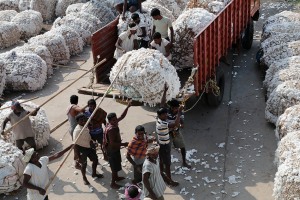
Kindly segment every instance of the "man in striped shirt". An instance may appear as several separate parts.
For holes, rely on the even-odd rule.
[[[169,128],[173,128],[180,125],[180,114],[182,110],[181,106],[179,107],[179,111],[175,120],[172,124],[167,121],[168,119],[168,109],[163,107],[164,104],[165,106],[166,93],[168,88],[165,84],[165,89],[163,95],[161,105],[162,106],[157,112],[156,130],[157,136],[157,140],[160,146],[159,152],[161,173],[164,179],[169,185],[173,186],[177,186],[180,184],[179,183],[172,180],[171,175],[170,167],[171,165],[171,145],[170,141]],[[166,175],[165,177],[164,173],[165,171]]]

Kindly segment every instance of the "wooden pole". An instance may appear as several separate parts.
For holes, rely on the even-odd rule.
[[[102,97],[99,104],[97,106],[80,132],[74,143],[75,144],[80,137],[83,131],[88,125],[95,114],[98,108],[99,108],[107,94],[108,94],[113,84],[119,75],[128,59],[131,55],[127,55],[127,57],[123,63],[115,77],[106,91]],[[54,175],[50,179],[48,184],[45,189],[47,192],[47,190],[51,184],[61,168],[66,161],[68,157],[69,157],[71,153],[74,148],[74,144],[71,149],[70,149],[68,153],[62,162],[59,166]]]
[[[74,69],[84,71],[89,71],[87,70],[78,68],[69,66],[62,65],[56,64],[51,64],[54,66],[65,68]]]
[[[105,61],[106,63],[106,59],[104,59],[98,63],[93,67],[83,74],[73,81],[68,85],[56,94],[51,97],[39,106],[39,108],[43,106],[50,101],[60,94],[75,83],[76,82],[87,74],[92,70],[96,68],[100,65],[104,63]],[[32,111],[25,116],[20,120],[14,124],[9,128],[6,130],[5,130],[3,135],[5,136],[11,129],[12,131],[12,128],[19,124],[34,113],[37,110],[35,109],[36,110]]]
[[[22,104],[36,99],[40,97],[35,97],[30,99],[29,99],[22,102],[19,103]],[[7,107],[0,108],[0,110],[2,110],[6,109],[11,108],[11,106],[7,106]]]

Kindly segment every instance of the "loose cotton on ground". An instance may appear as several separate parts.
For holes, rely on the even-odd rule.
[[[179,79],[177,73],[175,69],[170,63],[164,55],[159,52],[155,50],[147,49],[141,48],[143,49],[135,50],[131,51],[122,56],[113,67],[110,73],[110,81],[112,82],[116,76],[120,68],[123,67],[123,68],[116,80],[114,84],[114,88],[118,89],[122,95],[135,100],[147,103],[151,106],[155,105],[161,101],[165,83],[167,83],[169,88],[167,92],[167,100],[177,97],[176,96],[179,92],[180,84]]]

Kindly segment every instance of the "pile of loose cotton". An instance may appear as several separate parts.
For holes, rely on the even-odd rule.
[[[11,22],[1,21],[0,24],[0,49],[2,49],[11,46],[19,42],[21,36],[18,27],[15,23]]]
[[[162,7],[167,9],[173,13],[171,14],[177,18],[182,12],[185,6],[182,8],[180,8],[180,7],[176,1],[177,0],[149,0],[147,1],[142,4],[142,8],[144,8],[144,4],[151,3],[151,2],[157,4],[161,5]],[[166,13],[158,7],[157,8],[162,12],[160,13],[164,16],[166,16]]]
[[[284,24],[288,22],[300,22],[300,13],[298,13],[290,11],[283,11],[283,12],[276,14],[270,17],[265,21],[263,25],[263,29],[264,29],[268,26],[272,24]]]
[[[287,141],[288,139],[287,145],[293,145],[290,147],[296,147],[297,152],[295,152],[292,148],[286,147],[287,149],[284,154],[284,159],[283,163],[280,163],[278,170],[275,176],[274,183],[273,195],[275,198],[275,200],[281,200],[300,199],[300,186],[299,188],[300,180],[300,161],[299,163],[300,158],[299,149],[300,143],[299,136],[299,132],[295,132],[297,133],[289,133],[285,138],[284,136],[283,140]]]
[[[78,33],[73,29],[67,26],[61,26],[53,29],[51,29],[51,32],[61,34],[64,38],[67,46],[70,52],[70,55],[77,55],[83,51],[83,47],[84,43],[82,39]]]
[[[2,60],[0,60],[0,97],[2,96],[4,88],[5,88],[6,77],[5,62]]]
[[[58,0],[31,0],[30,3],[30,8],[33,10],[40,12],[44,21],[52,21],[54,19],[55,15],[55,8],[57,1]]]
[[[185,67],[192,67],[194,63],[193,62],[193,47],[194,37],[207,25],[215,19],[215,15],[202,8],[195,8],[184,11],[173,24],[175,39],[172,55],[172,64],[176,67],[182,68]]]
[[[68,7],[69,6],[73,4],[82,3],[86,3],[86,0],[58,0],[56,5],[56,9],[55,12],[56,16],[61,17],[66,15],[66,11]]]
[[[70,59],[70,55],[68,47],[67,48],[66,43],[64,38],[61,34],[55,33],[51,32],[47,32],[41,35],[36,36],[30,39],[29,39],[28,43],[34,45],[43,45],[47,47],[47,48],[50,52],[53,59],[53,62],[57,64],[66,64],[68,63]]]
[[[6,21],[10,22],[14,16],[15,17],[18,13],[14,10],[2,10],[4,11],[0,11],[0,21]]]
[[[11,21],[15,23],[18,27],[20,31],[22,40],[23,39],[27,39],[31,37],[39,34],[42,29],[43,21],[42,15],[38,12],[33,10],[27,10],[17,14]]]
[[[0,152],[0,194],[3,194],[11,192],[18,189],[22,184],[23,172],[25,168],[26,164],[22,161],[23,155],[21,150],[11,144],[6,142],[1,139],[0,140],[0,147],[1,145]]]
[[[12,10],[19,11],[19,1],[17,0],[0,0],[0,10]]]
[[[50,127],[45,110],[42,108],[40,108],[36,116],[31,116],[29,117],[31,122],[33,132],[34,132],[35,136],[35,140],[37,148],[38,149],[40,149],[48,145],[48,143],[50,136]],[[32,102],[28,102],[22,103],[22,101],[19,101],[24,109],[30,112],[38,108],[38,105],[37,105]],[[0,115],[1,113],[0,119],[0,123],[2,124],[5,118],[10,114],[11,110],[11,109],[7,108],[9,109],[0,110]],[[12,130],[8,135],[7,141],[11,143],[15,143],[14,134],[13,136]],[[11,106],[11,102],[6,102],[2,107],[2,108]],[[11,127],[10,123],[8,123],[6,127],[7,128]]]
[[[283,114],[278,118],[276,125],[276,131],[275,129],[276,134],[275,134],[278,139],[280,140],[284,137],[292,132],[296,131],[300,131],[300,105],[294,105],[294,106],[287,108]]]
[[[169,89],[168,89],[166,98],[169,100],[176,97],[179,92],[180,84],[179,79],[177,73],[175,69],[163,54],[155,50],[147,49],[142,48],[142,49],[130,51],[123,55],[116,63],[113,67],[110,73],[110,81],[114,80],[121,67],[122,69],[113,86],[120,91],[122,95],[132,99],[146,103],[152,106],[157,105],[155,104],[160,103],[164,89],[165,82],[168,85]]]
[[[267,104],[265,112],[265,116],[267,120],[268,121],[274,124],[275,124],[279,116],[284,113],[286,109],[292,106],[300,103],[300,81],[296,80],[292,80],[290,81],[286,81],[279,85],[277,87],[270,95],[268,100],[266,104]]]
[[[299,33],[300,29],[300,22],[287,22],[283,24],[281,23],[279,23],[271,24],[265,27],[264,31],[262,33],[262,38],[261,40],[262,42],[272,36],[275,36],[283,33],[287,33],[292,34]]]
[[[39,56],[34,53],[21,53],[12,52],[4,54],[0,54],[0,60],[5,63],[6,75],[6,89],[16,91],[33,91],[40,90],[44,85],[46,81],[47,75],[47,66],[44,60],[42,60]]]
[[[155,3],[151,1],[146,1],[142,3],[143,12],[144,11],[148,11],[146,12],[151,13],[151,10],[154,8],[158,8],[163,16],[164,16],[170,19],[172,22],[175,21],[175,17],[174,17],[173,13],[163,6],[157,3]]]

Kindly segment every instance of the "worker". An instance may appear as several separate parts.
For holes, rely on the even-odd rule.
[[[126,117],[128,110],[129,109],[131,105],[131,101],[130,101],[120,117],[118,119],[116,113],[110,113],[107,115],[108,123],[105,129],[103,143],[104,149],[107,154],[110,166],[112,173],[112,175],[110,187],[114,189],[119,189],[121,186],[116,183],[117,182],[126,179],[123,177],[119,177],[118,175],[118,171],[122,170],[121,161],[121,155],[120,148],[122,147],[126,147],[128,146],[128,142],[122,142],[121,139],[120,130],[118,124],[118,123]]]
[[[172,47],[174,40],[174,30],[172,26],[172,23],[170,19],[166,17],[161,15],[160,10],[156,8],[153,8],[151,11],[151,15],[153,19],[153,22],[152,35],[157,32],[161,33],[161,37],[170,41]],[[169,38],[168,33],[169,29],[171,38]]]
[[[70,145],[70,146],[63,150],[51,156],[46,156],[40,157],[38,153],[32,148],[26,150],[23,160],[26,163],[28,163],[25,168],[24,172],[23,185],[27,190],[27,200],[48,200],[48,196],[47,193],[46,188],[49,183],[50,180],[49,175],[48,163],[54,160],[59,158],[65,153],[71,149],[73,145]]]
[[[99,107],[95,113],[92,119],[91,119],[89,128],[90,130],[90,134],[93,141],[98,142],[99,145],[100,143],[100,147],[104,156],[104,160],[107,160],[107,158],[103,152],[103,145],[102,147],[103,141],[103,131],[102,124],[103,124],[105,128],[106,124],[106,118],[107,114],[103,109]],[[84,113],[87,118],[89,118],[92,114],[96,108],[96,102],[94,99],[90,99],[87,104],[88,106],[85,111]]]
[[[26,110],[22,107],[18,101],[12,101],[12,105],[11,107],[12,111],[9,114],[5,119],[2,125],[2,130],[1,135],[5,135],[5,128],[7,123],[10,122],[13,127],[12,130],[14,137],[16,141],[16,146],[25,153],[24,152],[23,147],[25,141],[28,145],[36,150],[35,135],[32,128],[31,122],[29,118],[30,117],[26,117],[30,112]],[[36,108],[34,112],[31,113],[31,116],[36,116],[39,109],[39,108],[40,107]],[[19,123],[16,125],[14,124]]]
[[[124,54],[129,51],[138,49],[138,44],[137,40],[138,38],[136,34],[137,32],[138,26],[134,23],[130,23],[128,26],[128,30],[120,34],[116,43],[116,49],[114,54],[114,58],[117,59],[118,59]]]
[[[114,0],[113,2],[113,6],[117,11],[120,15],[121,14],[123,13],[124,1],[122,0]]]
[[[92,162],[92,177],[95,178],[103,178],[103,174],[97,174],[96,167],[97,169],[98,161],[98,156],[97,156],[95,147],[94,147],[92,139],[90,134],[88,128],[84,128],[85,124],[86,124],[87,120],[86,116],[82,113],[81,113],[76,116],[76,120],[78,124],[74,130],[73,138],[74,142],[74,149],[77,149],[79,157],[79,162],[81,165],[81,172],[83,177],[84,185],[88,185],[90,184],[86,177],[87,159],[88,157]]]
[[[167,40],[164,38],[162,38],[160,33],[158,32],[157,32],[153,34],[153,40],[150,44],[151,47],[149,48],[155,49],[162,53],[168,60],[171,60],[171,52],[170,54],[171,48],[171,43]]]
[[[138,27],[137,33],[139,45],[139,48],[148,48],[150,39],[149,34],[149,29],[147,25],[143,22],[140,19],[140,17],[138,13],[135,13],[131,15],[131,18]]]

